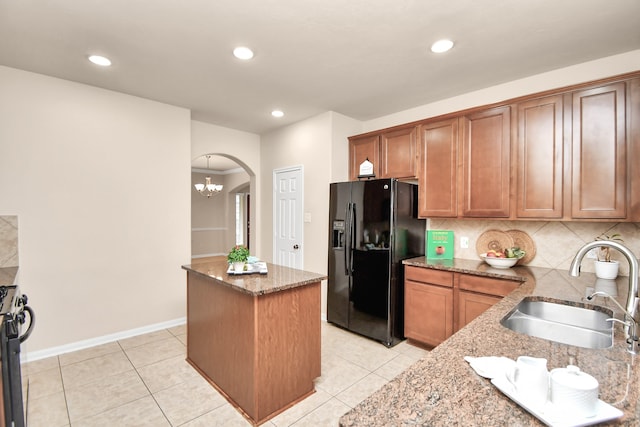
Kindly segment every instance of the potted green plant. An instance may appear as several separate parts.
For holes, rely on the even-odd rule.
[[[603,279],[614,279],[617,277],[619,268],[619,261],[611,259],[611,247],[607,246],[600,246],[597,255],[597,259],[594,263],[596,276]],[[602,240],[624,242],[620,234],[616,233],[609,235],[603,233],[603,234],[595,238],[598,241]]]
[[[248,259],[250,254],[249,249],[245,246],[241,245],[237,245],[232,248],[227,257],[228,262],[233,265],[234,272],[238,273],[243,271],[245,264]]]

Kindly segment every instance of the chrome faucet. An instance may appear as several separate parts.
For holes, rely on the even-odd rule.
[[[639,271],[638,260],[630,249],[617,242],[608,240],[601,240],[587,243],[583,247],[579,249],[570,265],[569,271],[569,275],[575,277],[579,276],[581,263],[585,255],[591,250],[595,248],[604,246],[616,249],[624,255],[629,264],[629,286],[626,305],[626,309],[623,310],[630,319],[629,320],[632,324],[627,330],[627,338],[631,340],[631,344],[639,339],[634,335],[638,325],[636,317],[638,302],[638,277]],[[598,293],[596,292],[587,299],[590,299]]]
[[[591,249],[604,246],[616,249],[622,253],[626,258],[629,264],[629,287],[626,306],[626,311],[635,319],[637,308],[636,298],[638,297],[638,277],[639,271],[638,260],[630,249],[615,241],[603,240],[590,242],[579,249],[570,265],[569,271],[569,275],[575,277],[580,276],[580,266],[583,258]]]
[[[638,354],[636,349],[640,344],[638,343],[639,339],[637,334],[637,330],[639,326],[635,318],[617,301],[610,295],[602,291],[596,291],[585,298],[590,302],[595,296],[600,296],[608,298],[624,313],[624,317],[627,320],[621,320],[614,318],[609,318],[605,320],[615,322],[623,324],[624,325],[627,342],[629,346],[628,351],[633,354]],[[638,298],[636,298],[636,306],[637,302]]]

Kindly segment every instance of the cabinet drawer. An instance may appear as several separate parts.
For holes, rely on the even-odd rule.
[[[520,285],[520,281],[503,280],[477,276],[473,275],[461,274],[459,277],[459,289],[482,293],[490,295],[505,296],[515,289]]]
[[[405,266],[405,278],[409,280],[426,283],[434,284],[447,287],[453,287],[453,273],[451,272],[425,268],[412,266]]]

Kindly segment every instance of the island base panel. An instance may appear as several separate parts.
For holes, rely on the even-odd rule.
[[[313,380],[320,376],[320,282],[263,295],[252,295],[235,290],[209,277],[189,273],[187,296],[187,360],[253,423],[262,423],[314,392]]]

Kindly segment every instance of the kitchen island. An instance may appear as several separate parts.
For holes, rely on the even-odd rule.
[[[249,274],[235,275],[227,273],[228,264],[224,256],[209,261],[183,266],[187,273],[187,360],[254,425],[261,424],[314,392],[313,380],[321,375],[320,296],[320,283],[326,276],[267,263],[268,274]]]
[[[430,353],[351,410],[340,419],[340,426],[539,426],[543,424],[493,386],[490,381],[478,375],[465,360],[463,356],[503,356],[514,359],[521,355],[547,358],[549,370],[574,364],[599,380],[601,400],[621,410],[625,416],[606,425],[640,426],[640,367],[635,356],[628,353],[623,330],[616,323],[613,348],[597,350],[561,344],[513,332],[500,324],[500,320],[526,296],[534,296],[544,300],[559,300],[588,305],[593,304],[605,306],[613,311],[616,317],[621,318],[621,313],[609,300],[599,297],[590,302],[586,301],[586,293],[605,286],[610,292],[617,292],[616,300],[625,304],[629,277],[620,277],[616,280],[603,282],[590,273],[584,273],[578,278],[569,277],[568,271],[525,266],[504,270],[494,269],[482,262],[469,260],[433,261],[421,257],[403,261],[404,264],[497,278],[516,278],[525,281],[520,287],[434,349]]]

